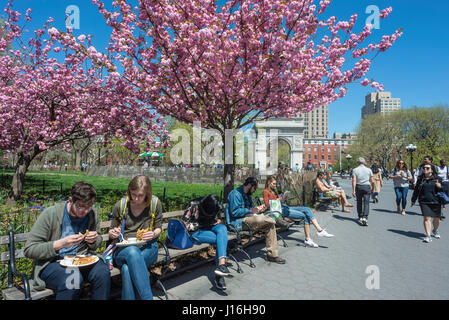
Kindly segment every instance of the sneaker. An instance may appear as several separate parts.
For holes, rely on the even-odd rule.
[[[433,230],[432,232],[432,236],[436,238],[436,239],[440,239],[440,235],[438,231],[439,230]]]
[[[227,264],[221,264],[216,268],[214,272],[217,276],[222,277],[226,277],[230,278],[234,276],[230,273],[230,272],[226,265]]]
[[[401,215],[405,216],[406,214],[406,212],[404,208],[401,212]]]
[[[217,288],[217,289],[221,290],[225,290],[227,289],[224,277],[220,277],[216,276],[215,279],[215,284]]]
[[[368,226],[368,222],[366,218],[361,218],[361,221],[364,226]]]
[[[334,237],[334,235],[333,234],[329,234],[325,229],[322,229],[321,232],[317,232],[317,235],[321,237],[325,237],[329,238],[330,237]]]
[[[431,237],[427,236],[423,238],[423,241],[427,243],[433,242],[432,241]]]
[[[304,243],[308,246],[315,248],[316,248],[320,247],[311,239],[308,239],[307,241],[306,239]]]

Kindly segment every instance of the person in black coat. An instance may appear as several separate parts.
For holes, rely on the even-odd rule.
[[[426,235],[423,240],[428,243],[432,241],[431,236],[431,225],[433,224],[432,236],[439,239],[440,235],[438,231],[441,213],[441,204],[436,194],[438,192],[442,190],[441,178],[439,178],[435,166],[429,164],[425,164],[422,169],[422,173],[418,178],[412,197],[412,207],[418,199],[424,221],[424,227]],[[432,224],[431,223],[431,218],[433,219]]]

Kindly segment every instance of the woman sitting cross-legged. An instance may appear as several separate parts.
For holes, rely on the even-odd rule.
[[[221,222],[224,214],[224,208],[217,195],[211,194],[207,196],[193,201],[185,211],[182,219],[186,225],[193,241],[198,244],[207,243],[216,245],[216,255],[215,284],[218,290],[226,290],[226,285],[224,277],[233,277],[226,265],[228,236],[227,227]]]
[[[333,237],[334,235],[327,233],[325,229],[321,228],[316,219],[311,209],[307,207],[290,207],[284,204],[282,206],[282,215],[284,218],[287,217],[294,220],[297,219],[304,219],[305,244],[312,247],[318,247],[318,245],[311,239],[310,234],[310,224],[313,224],[317,231],[317,235],[321,237]],[[268,176],[266,180],[266,184],[263,193],[264,202],[266,207],[270,208],[269,200],[278,200],[285,201],[286,197],[283,198],[278,196],[276,193],[276,180],[274,176]]]
[[[352,212],[348,209],[345,209],[345,207],[353,207],[355,206],[349,203],[348,203],[346,195],[343,189],[339,190],[336,189],[335,186],[329,186],[325,181],[325,173],[320,171],[317,175],[316,181],[315,181],[318,192],[322,193],[327,197],[337,197],[342,207],[342,211],[348,213]]]
[[[122,286],[122,300],[134,300],[136,299],[149,300],[153,299],[148,271],[149,267],[157,261],[158,253],[158,247],[156,241],[161,233],[162,223],[162,206],[157,197],[152,194],[151,182],[149,178],[145,176],[136,176],[130,181],[127,192],[127,198],[120,201],[116,204],[112,212],[113,216],[109,233],[110,239],[116,239],[122,236],[126,239],[138,237],[140,241],[147,242],[141,246],[133,245],[122,247],[116,247],[112,255],[114,266],[121,268]]]

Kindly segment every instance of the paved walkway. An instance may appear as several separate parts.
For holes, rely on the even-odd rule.
[[[164,281],[172,299],[199,299],[220,300],[271,299],[275,300],[298,299],[449,299],[449,220],[442,221],[440,228],[441,239],[435,239],[429,244],[423,242],[424,231],[419,207],[410,207],[411,191],[408,196],[407,216],[396,214],[392,180],[384,182],[379,203],[370,205],[369,227],[361,226],[356,219],[356,207],[352,208],[352,213],[334,212],[317,212],[317,221],[331,233],[335,234],[335,238],[323,239],[318,237],[312,226],[312,239],[321,246],[317,248],[307,248],[303,246],[304,234],[302,227],[295,226],[286,239],[288,247],[280,247],[280,256],[288,260],[284,266],[266,262],[264,243],[251,247],[249,251],[257,267],[253,269],[242,259],[241,266],[245,273],[238,274],[232,267],[234,277],[226,280],[228,289],[223,292],[215,289],[213,283],[214,276],[212,263],[207,264],[188,273]],[[347,194],[352,194],[349,179],[339,181]],[[351,203],[355,204],[355,199],[350,199]],[[445,214],[449,213],[447,208]]]

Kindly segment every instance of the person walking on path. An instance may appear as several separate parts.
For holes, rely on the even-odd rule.
[[[442,159],[440,161],[440,166],[437,167],[438,171],[438,175],[442,180],[442,186],[443,192],[445,192],[449,197],[449,168],[446,164],[446,160]],[[442,212],[440,219],[442,220],[446,218],[445,217]],[[445,208],[445,205],[443,205],[443,208]]]
[[[417,181],[419,176],[422,175],[423,171],[423,166],[428,165],[428,164],[433,166],[433,160],[432,156],[425,156],[422,161],[422,163],[416,170],[413,174],[414,176],[414,180],[413,182],[415,187],[416,187]],[[411,169],[412,171],[412,168]]]
[[[373,173],[373,190],[372,195],[373,203],[377,203],[379,202],[378,193],[379,195],[381,189],[383,186],[383,181],[381,172],[377,164],[373,164],[371,169]]]
[[[439,178],[436,169],[436,167],[430,164],[423,165],[423,173],[418,177],[411,201],[412,201],[412,207],[418,199],[423,218],[424,229],[426,234],[423,240],[427,243],[431,242],[431,228],[433,224],[432,234],[436,239],[440,239],[440,235],[438,231],[441,213],[441,205],[437,196],[436,193],[442,190],[441,178]],[[433,220],[431,224],[431,219]]]
[[[357,198],[357,211],[359,220],[364,226],[368,226],[369,205],[370,199],[370,194],[373,189],[373,174],[372,170],[364,165],[366,161],[363,157],[357,158],[358,167],[353,170],[352,177],[353,196]]]
[[[397,212],[403,214],[401,215],[406,215],[405,206],[406,208],[408,190],[409,188],[409,182],[413,182],[413,178],[411,173],[408,169],[407,165],[404,160],[398,160],[391,176],[393,180],[394,185],[394,189],[396,197]],[[401,209],[401,203],[402,205],[402,212]]]

